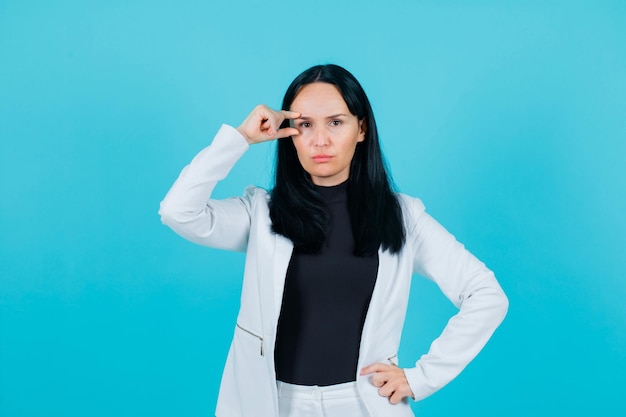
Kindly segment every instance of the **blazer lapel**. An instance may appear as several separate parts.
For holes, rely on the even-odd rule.
[[[372,343],[370,340],[372,332],[378,324],[376,321],[381,315],[379,311],[385,301],[383,295],[387,286],[394,259],[390,256],[388,251],[383,251],[379,249],[379,264],[377,277],[362,331],[359,358],[360,366],[364,365],[363,361],[367,356]],[[392,300],[386,300],[389,302]]]
[[[281,308],[284,288],[287,269],[290,261],[293,250],[293,243],[288,239],[281,235],[275,234],[274,269],[274,313],[275,323],[277,323]]]

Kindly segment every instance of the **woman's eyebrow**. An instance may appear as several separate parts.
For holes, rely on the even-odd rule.
[[[339,114],[335,114],[328,116],[324,117],[327,119],[331,119],[341,117],[346,117],[349,115],[342,113],[337,113]],[[299,119],[304,120],[309,120],[313,117],[302,115],[299,117],[295,119]]]

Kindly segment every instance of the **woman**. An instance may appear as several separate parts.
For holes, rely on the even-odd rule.
[[[297,77],[286,91],[281,112],[262,106],[257,106],[237,129],[223,125],[210,146],[201,151],[183,171],[161,204],[161,220],[182,236],[201,245],[247,252],[240,310],[221,383],[216,416],[413,416],[407,399],[421,400],[448,383],[474,358],[506,315],[508,301],[492,273],[425,212],[420,200],[392,192],[379,145],[377,130],[370,103],[358,81],[346,70],[333,64],[309,68]],[[398,368],[397,354],[407,306],[411,278],[414,272],[433,280],[460,310],[413,368]],[[219,200],[210,199],[211,191],[252,144],[278,138],[275,186],[270,192],[250,186],[242,197]]]

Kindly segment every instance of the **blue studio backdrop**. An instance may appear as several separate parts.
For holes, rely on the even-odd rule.
[[[213,416],[218,386],[238,307],[244,256],[192,245],[161,224],[157,206],[184,165],[210,141],[222,122],[237,126],[258,102],[278,107],[288,83],[301,71],[320,62],[344,65],[360,79],[373,104],[386,156],[399,191],[422,198],[428,211],[495,272],[510,299],[509,315],[485,349],[454,382],[412,407],[420,416],[626,416],[622,382],[626,371],[626,283],[623,265],[626,254],[626,5],[624,1],[357,1],[325,0],[314,2],[163,0],[54,1],[0,0],[0,417]],[[400,354],[401,366],[412,366],[456,311],[433,283],[416,276]],[[218,197],[239,195],[247,184],[271,187],[274,143],[253,146],[216,191]]]

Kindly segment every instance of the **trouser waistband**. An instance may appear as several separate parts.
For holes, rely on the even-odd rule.
[[[304,399],[309,398],[334,399],[355,397],[359,397],[359,395],[356,382],[350,382],[326,386],[308,386],[298,385],[277,381],[278,395],[280,397],[295,398]]]

